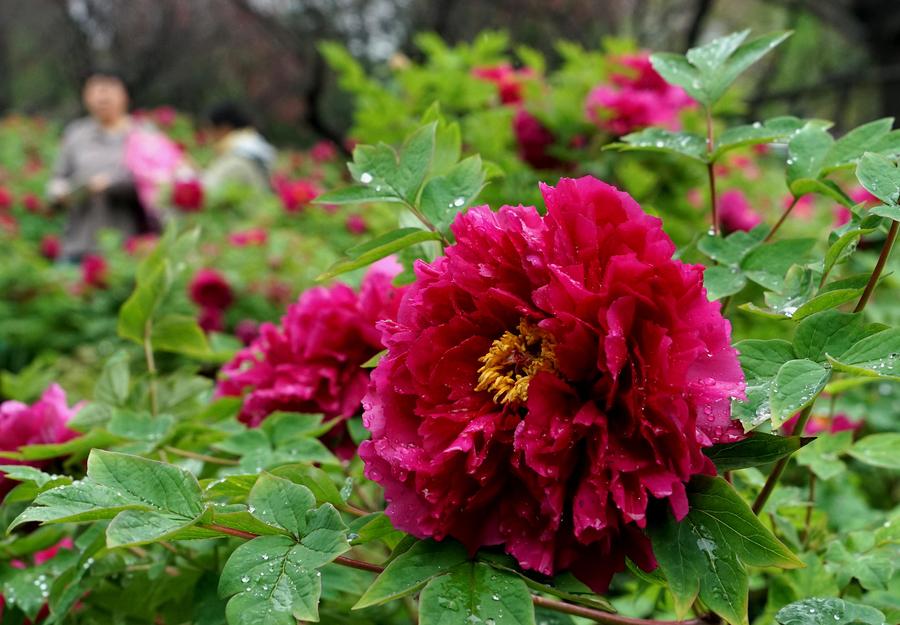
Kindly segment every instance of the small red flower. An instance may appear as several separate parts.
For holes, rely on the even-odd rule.
[[[292,213],[301,211],[318,196],[321,192],[318,186],[307,180],[295,180],[293,181],[282,178],[275,181],[276,190],[283,203],[285,210]]]
[[[206,306],[201,308],[198,318],[198,324],[206,333],[215,332],[221,332],[224,328],[224,318],[222,309],[214,307]]]
[[[155,122],[163,128],[169,128],[174,124],[177,119],[177,110],[170,106],[161,106],[153,110],[152,114]]]
[[[724,233],[730,233],[736,231],[750,231],[762,222],[762,217],[753,210],[745,194],[738,189],[731,189],[722,193],[718,199],[718,215],[719,223]]]
[[[513,119],[513,128],[517,140],[519,157],[535,169],[552,169],[563,165],[562,161],[550,153],[550,148],[555,144],[555,136],[540,120],[523,108],[519,108]]]
[[[331,141],[325,140],[321,140],[314,145],[310,150],[310,155],[315,162],[320,163],[330,162],[336,158],[338,153],[335,145]]]
[[[174,184],[172,190],[172,202],[176,207],[185,212],[198,212],[203,208],[204,200],[204,190],[202,184],[198,179],[177,180]]]
[[[229,242],[233,245],[239,247],[263,245],[267,242],[267,231],[261,228],[255,228],[236,232],[229,234]]]
[[[43,204],[40,198],[31,192],[23,197],[23,205],[27,211],[33,214],[37,214],[41,212],[43,208]]]
[[[81,264],[82,276],[82,282],[84,285],[98,288],[105,288],[107,284],[108,272],[108,265],[105,259],[101,256],[97,254],[88,254],[83,257]]]
[[[528,68],[517,70],[507,63],[502,63],[497,65],[476,67],[472,71],[472,76],[492,83],[497,86],[501,103],[506,104],[517,104],[522,102],[523,98],[522,90],[523,82],[533,76],[533,72]]]
[[[61,252],[61,243],[59,237],[55,235],[49,234],[43,237],[40,244],[40,250],[42,255],[49,260],[56,260],[59,256]]]
[[[0,210],[7,210],[11,208],[13,204],[13,197],[11,193],[6,187],[0,186]]]
[[[123,249],[130,255],[145,255],[154,249],[159,239],[157,234],[147,234],[133,235],[126,240],[123,245]]]
[[[200,307],[221,310],[228,308],[233,302],[233,291],[224,276],[214,269],[203,268],[197,272],[189,285],[189,295],[192,301]]]
[[[358,235],[365,234],[368,230],[368,226],[364,218],[357,214],[352,214],[347,217],[345,224],[346,228],[350,233]]]

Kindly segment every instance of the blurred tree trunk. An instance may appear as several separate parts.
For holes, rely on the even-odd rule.
[[[867,47],[871,55],[873,64],[877,72],[876,78],[880,84],[881,108],[884,115],[900,119],[900,2],[877,0],[855,0],[851,8],[853,15],[857,19],[862,31],[861,43]]]

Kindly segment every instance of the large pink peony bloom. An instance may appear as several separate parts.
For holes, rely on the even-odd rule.
[[[80,407],[76,406],[71,408],[67,405],[65,391],[55,383],[45,390],[40,399],[30,406],[20,402],[11,400],[0,404],[0,450],[11,451],[27,445],[65,442],[78,434],[68,428],[67,423]],[[15,483],[5,478],[0,471],[0,499]],[[14,460],[3,459],[1,464],[29,464],[40,467],[41,463],[33,462],[26,463]]]
[[[625,71],[613,72],[610,77],[612,83],[597,86],[588,94],[585,104],[586,116],[599,127],[616,135],[623,135],[648,126],[663,126],[674,131],[680,127],[679,116],[681,110],[692,105],[693,100],[679,87],[668,84],[653,68],[647,54],[623,55],[616,60]]]
[[[267,322],[260,327],[258,337],[222,369],[217,391],[219,396],[243,396],[244,400],[239,419],[253,427],[257,426],[273,411],[287,411],[324,414],[326,418],[347,417],[357,414],[369,380],[369,371],[360,366],[382,349],[380,334],[375,325],[379,320],[394,318],[402,291],[390,283],[402,268],[390,257],[373,265],[363,280],[359,293],[346,285],[337,283],[329,287],[315,287],[303,293],[297,302],[289,307],[279,327]]]
[[[417,280],[402,298],[396,322],[380,323],[388,352],[375,370],[365,403],[364,423],[373,436],[359,448],[369,478],[384,486],[388,514],[396,528],[420,537],[457,538],[473,552],[483,545],[502,545],[524,568],[551,575],[566,568],[600,592],[628,556],[647,570],[656,565],[649,541],[642,532],[649,499],[666,499],[679,520],[689,511],[684,485],[694,474],[715,472],[702,447],[741,438],[741,430],[730,419],[730,398],[743,396],[744,380],[719,303],[708,301],[702,280],[703,268],[671,259],[675,248],[656,218],[648,216],[630,196],[589,176],[542,188],[548,211],[542,218],[534,207],[472,208],[452,225],[457,243],[433,263],[416,265]]]

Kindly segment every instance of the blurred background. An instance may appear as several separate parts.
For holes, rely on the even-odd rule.
[[[13,112],[68,120],[80,114],[79,87],[92,66],[113,64],[126,79],[136,108],[170,105],[188,113],[201,114],[212,103],[229,97],[248,103],[267,135],[280,144],[308,145],[324,137],[341,144],[352,121],[353,100],[343,96],[336,77],[318,49],[323,40],[340,42],[375,77],[407,59],[420,62],[423,51],[416,41],[417,33],[434,32],[450,44],[469,41],[486,28],[507,31],[513,45],[526,45],[545,55],[549,70],[561,61],[556,43],[562,39],[596,49],[605,38],[629,38],[646,49],[679,51],[736,29],[751,28],[758,34],[777,29],[794,29],[795,35],[762,63],[747,82],[742,114],[751,119],[787,111],[802,117],[819,116],[834,120],[838,132],[875,117],[900,114],[900,2],[891,0],[501,0],[163,0],[0,0],[0,117]]]

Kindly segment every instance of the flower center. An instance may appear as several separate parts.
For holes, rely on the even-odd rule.
[[[524,403],[528,396],[528,388],[531,378],[540,371],[557,372],[554,350],[555,342],[550,334],[524,319],[521,319],[516,332],[507,331],[498,339],[494,340],[488,352],[478,360],[483,364],[478,371],[479,377],[475,391],[487,391],[493,393],[493,402],[500,404]]]

